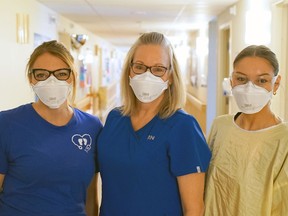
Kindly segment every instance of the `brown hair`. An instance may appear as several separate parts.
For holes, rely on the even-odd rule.
[[[236,64],[242,59],[246,57],[251,57],[253,56],[262,58],[267,60],[272,66],[274,70],[274,74],[275,76],[278,75],[279,69],[279,65],[278,61],[274,52],[273,52],[267,47],[263,45],[250,45],[242,50],[236,57],[233,63],[233,67],[235,68]]]

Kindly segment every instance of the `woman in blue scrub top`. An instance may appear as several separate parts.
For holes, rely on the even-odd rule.
[[[205,173],[210,160],[211,154],[199,125],[194,117],[182,110],[185,100],[185,92],[178,63],[171,44],[164,35],[156,32],[142,34],[129,51],[123,66],[123,71],[121,79],[121,94],[123,101],[123,106],[116,108],[109,113],[104,128],[100,134],[97,147],[99,168],[102,180],[102,201],[100,209],[100,216],[159,216],[202,215],[204,206],[203,197]]]
[[[63,44],[55,40],[45,42],[38,46],[31,54],[27,64],[27,78],[33,90],[39,99],[35,102],[24,104],[14,108],[0,112],[0,216],[7,216],[93,216],[97,214],[95,206],[97,206],[95,183],[97,179],[97,173],[95,162],[97,137],[102,128],[102,124],[97,117],[84,112],[71,106],[75,97],[76,81],[77,75],[73,57]]]

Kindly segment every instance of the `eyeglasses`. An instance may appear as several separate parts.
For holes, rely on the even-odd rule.
[[[143,64],[137,63],[131,63],[130,66],[132,70],[135,74],[140,74],[144,73],[149,69],[152,74],[158,77],[162,77],[166,72],[169,69],[163,66],[153,66],[149,67]]]
[[[72,70],[68,68],[64,68],[55,70],[56,71],[51,71],[44,69],[40,69],[36,68],[38,69],[32,69],[30,73],[32,73],[37,81],[44,81],[50,77],[51,75],[51,74],[59,80],[61,81],[65,81],[69,79],[70,75]]]
[[[255,85],[262,87],[272,86],[271,85],[272,83],[273,85],[276,80],[277,76],[272,76],[268,74],[261,75],[259,76],[254,80],[253,81],[251,80],[245,75],[238,73],[233,72],[231,78],[233,84],[236,85],[243,85],[249,82],[250,81]]]

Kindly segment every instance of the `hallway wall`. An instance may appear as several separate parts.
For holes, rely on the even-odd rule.
[[[34,0],[0,0],[0,15],[1,13],[0,25],[1,29],[0,42],[1,51],[0,56],[0,77],[0,110],[8,109],[26,103],[34,101],[34,95],[25,76],[25,67],[29,57],[34,48],[34,33],[44,36],[51,39],[58,39],[58,32],[71,34],[76,33],[88,34],[89,39],[83,47],[81,52],[87,49],[94,50],[96,44],[108,51],[115,48],[103,39],[98,37],[80,26],[52,11]],[[211,49],[209,53],[207,84],[207,101],[203,100],[207,105],[207,123],[206,127],[208,132],[214,118],[219,115],[217,102],[222,95],[222,80],[218,78],[221,71],[219,67],[219,60],[221,57],[218,52],[219,48],[219,30],[228,24],[231,28],[231,59],[233,60],[237,53],[247,45],[245,42],[245,14],[249,8],[250,0],[240,0],[235,5],[228,8],[211,22],[209,31],[210,37],[209,48]],[[277,0],[262,0],[266,8],[272,12],[271,35],[271,41],[268,45],[278,56],[280,63],[282,79],[282,86],[278,94],[273,98],[272,105],[272,109],[283,118],[287,117],[285,102],[287,77],[286,75],[287,63],[287,48],[283,47],[288,41],[283,36],[287,35],[287,28],[283,27],[283,20],[287,15],[287,8],[285,16],[285,5],[280,7]],[[29,14],[29,42],[26,44],[19,44],[16,40],[16,13]],[[99,56],[93,56],[93,61],[91,64],[91,68],[93,76],[93,87],[96,92],[102,83],[98,75],[102,72],[101,64]],[[231,98],[230,109],[231,114],[237,112],[237,107]],[[202,99],[205,91],[193,92],[195,97]],[[80,53],[76,51],[71,52],[76,58]]]
[[[1,17],[0,21],[1,35],[0,45],[1,49],[0,56],[1,61],[0,62],[0,77],[1,75],[0,84],[0,110],[1,110],[17,106],[22,103],[33,100],[33,95],[31,91],[28,86],[28,83],[25,78],[25,65],[28,57],[33,48],[33,43],[25,44],[16,44],[16,13],[20,12],[25,13],[30,13],[35,10],[35,6],[34,1],[30,0],[24,1],[19,0],[15,1],[5,0],[0,0],[0,11]],[[46,31],[48,35],[53,36],[51,31]],[[34,23],[34,21],[32,20],[29,22]],[[25,60],[24,56],[27,57]],[[45,12],[48,13],[49,11]]]
[[[103,39],[95,35],[71,21],[57,14],[53,11],[34,0],[0,0],[0,12],[1,16],[0,23],[1,32],[0,39],[0,45],[1,49],[0,56],[0,77],[0,111],[18,106],[22,104],[34,101],[34,94],[28,83],[25,73],[25,69],[28,59],[34,48],[36,39],[33,34],[36,34],[50,40],[54,39],[59,40],[59,32],[70,34],[86,34],[89,38],[85,45],[78,51],[72,49],[72,55],[74,56],[76,64],[78,63],[76,59],[88,49],[94,52],[95,45],[108,51],[116,49],[104,39]],[[17,43],[16,36],[16,13],[25,14],[29,15],[29,40],[27,44],[23,44]],[[99,56],[93,55],[91,66],[92,78],[94,90],[97,90],[101,84],[98,76],[101,71],[99,59]],[[81,98],[81,90],[78,93]]]

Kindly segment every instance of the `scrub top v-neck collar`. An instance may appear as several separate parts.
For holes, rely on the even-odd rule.
[[[158,116],[156,115],[145,125],[141,128],[135,131],[133,128],[131,120],[131,117],[128,117],[127,120],[129,121],[129,125],[130,131],[136,138],[139,141],[143,140],[147,138],[149,134],[152,130],[158,119]]]

